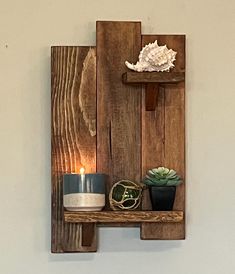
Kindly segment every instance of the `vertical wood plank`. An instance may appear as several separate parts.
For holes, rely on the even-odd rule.
[[[140,22],[97,22],[97,171],[109,174],[110,180],[107,189],[108,194],[113,183],[121,179],[128,179],[136,181],[140,181],[141,171],[141,86],[136,86],[126,85],[122,83],[122,74],[128,70],[124,64],[126,60],[133,62],[137,59],[141,46],[141,26]]]
[[[155,110],[156,111],[146,111],[145,104],[146,104],[146,100],[145,96],[146,94],[145,90],[145,86],[143,86],[142,112],[142,179],[145,175],[147,170],[151,169],[151,168],[163,165],[164,153],[164,144],[165,140],[164,129],[164,119],[165,115],[164,108],[165,99],[164,88],[160,87],[159,88],[157,104]],[[143,196],[142,207],[143,210],[148,210],[152,209],[151,206],[150,198],[148,189],[146,189]],[[146,225],[142,224],[142,233],[144,230],[145,226]]]
[[[142,139],[142,166],[143,178],[148,169],[158,166],[166,166],[174,169],[180,174],[184,181],[184,184],[177,187],[176,198],[174,205],[174,210],[185,210],[185,120],[185,87],[184,82],[177,84],[164,86],[165,90],[160,92],[157,107],[155,112],[146,112],[144,102],[143,100]],[[141,224],[141,239],[185,239],[185,219],[183,222],[175,224]],[[166,45],[176,51],[177,53],[174,71],[185,71],[185,35],[142,35],[142,46],[157,39],[159,45]],[[149,209],[151,206],[149,202],[148,192],[146,190],[143,205],[143,209]]]
[[[62,175],[65,173],[78,172],[81,166],[85,166],[87,172],[96,172],[96,57],[95,48],[89,47],[52,47],[51,54],[51,138],[52,184],[52,227],[51,248],[52,252],[79,252],[96,251],[96,231],[95,229],[93,240],[90,246],[82,246],[81,232],[82,228],[80,224],[69,224],[64,222],[63,217],[63,186]]]

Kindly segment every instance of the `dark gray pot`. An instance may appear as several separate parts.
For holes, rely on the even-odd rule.
[[[171,211],[173,208],[175,197],[176,190],[176,186],[164,186],[160,187],[154,186],[152,186],[149,188],[150,192],[150,196],[152,204],[152,209],[156,211]]]

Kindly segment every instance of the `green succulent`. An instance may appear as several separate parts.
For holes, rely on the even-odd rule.
[[[143,182],[147,185],[152,186],[176,186],[183,182],[182,181],[178,174],[177,174],[175,170],[166,168],[164,167],[157,167],[159,168],[154,168],[148,171],[145,177]]]

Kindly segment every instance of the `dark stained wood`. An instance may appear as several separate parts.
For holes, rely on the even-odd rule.
[[[51,112],[52,118],[51,123],[52,137],[51,151],[52,171],[52,244],[51,248],[52,252],[84,252],[96,250],[96,231],[94,231],[94,236],[89,247],[82,246],[82,226],[79,224],[73,224],[65,223],[63,217],[63,188],[62,175],[65,173],[78,172],[81,166],[85,166],[87,172],[96,172],[96,65],[96,57],[95,48],[87,47],[52,47],[51,54]]]
[[[78,223],[82,222],[87,223],[112,223],[116,222],[121,223],[137,223],[144,222],[151,223],[180,222],[183,220],[183,212],[181,211],[124,211],[112,211],[90,212],[70,212],[66,211],[64,214],[65,220],[67,222]]]
[[[97,22],[97,171],[105,173],[111,177],[107,189],[108,194],[112,184],[121,179],[127,179],[136,181],[140,181],[141,169],[141,86],[124,85],[121,80],[123,72],[128,70],[125,65],[126,60],[133,62],[137,60],[141,47],[141,26],[140,22]]]
[[[177,187],[176,199],[174,205],[174,210],[181,210],[185,212],[185,123],[184,119],[185,115],[185,86],[184,81],[175,85],[170,84],[164,85],[165,91],[160,89],[157,105],[155,112],[146,112],[145,109],[144,99],[143,98],[142,132],[142,166],[143,178],[148,169],[159,166],[164,166],[172,168],[176,170],[184,180],[183,184]],[[158,224],[151,224],[143,223],[141,227],[141,239],[185,239],[185,219],[180,223]],[[185,35],[142,35],[142,45],[158,40],[159,45],[166,45],[177,52],[175,67],[172,72],[185,72]],[[142,208],[146,210],[151,208],[147,191],[145,191]]]
[[[96,225],[93,223],[83,223],[82,226],[82,246],[91,246],[94,241],[94,237],[96,233]]]
[[[176,83],[184,81],[185,77],[185,72],[183,71],[175,71],[173,72],[127,72],[123,74],[123,82],[128,84],[141,83]]]
[[[150,84],[146,84],[145,89],[145,103],[146,111],[154,111],[156,108],[158,95],[159,89],[159,84],[157,83],[148,83]]]

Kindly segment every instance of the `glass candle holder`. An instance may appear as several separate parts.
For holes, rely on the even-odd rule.
[[[107,175],[98,173],[92,174],[64,174],[63,179],[63,203],[65,208],[69,211],[101,211],[105,204],[105,186],[107,178]]]

